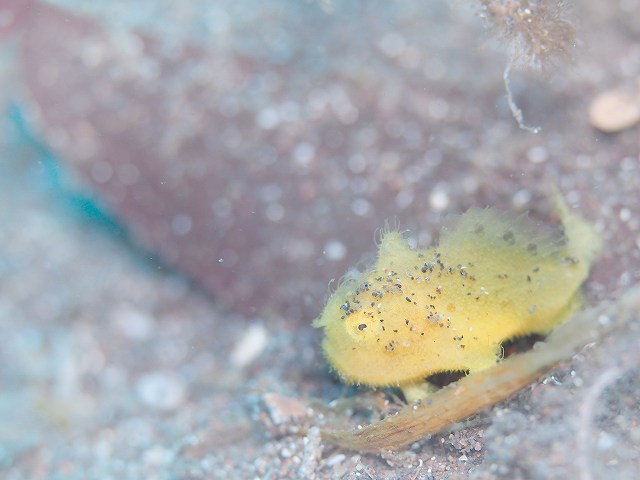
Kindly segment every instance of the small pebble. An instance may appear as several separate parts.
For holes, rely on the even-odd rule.
[[[186,386],[182,378],[171,372],[154,372],[143,375],[136,384],[136,391],[139,401],[144,405],[152,409],[160,411],[170,411],[175,409],[181,405],[184,401],[186,396]]]
[[[536,146],[529,149],[527,153],[527,159],[532,163],[541,163],[545,162],[548,158],[548,152],[546,148],[542,146]]]
[[[610,434],[606,433],[602,433],[597,441],[597,448],[602,451],[611,450],[615,445],[615,440]]]
[[[161,446],[153,446],[144,452],[143,456],[143,460],[145,464],[154,466],[159,467],[166,467],[170,465],[173,461],[176,455],[170,450]]]
[[[326,466],[330,468],[343,462],[346,458],[345,454],[340,453],[332,456],[328,458],[325,464]]]
[[[248,365],[260,356],[268,342],[268,334],[266,329],[262,323],[254,323],[246,330],[244,334],[236,344],[230,356],[230,363],[236,367],[242,368]]]
[[[115,325],[121,332],[125,336],[133,340],[145,340],[149,338],[154,331],[155,323],[154,319],[146,313],[130,305],[120,305],[113,310],[112,315],[112,320]]]
[[[532,195],[530,191],[525,189],[521,189],[516,192],[513,196],[512,201],[513,206],[517,209],[522,209],[528,206],[532,198]]]
[[[289,421],[294,421],[302,419],[308,416],[310,412],[309,408],[299,400],[295,398],[282,395],[275,393],[265,393],[263,396],[263,401],[268,410],[270,416],[275,425],[281,425]]]
[[[619,217],[621,221],[626,222],[628,222],[632,217],[632,212],[627,208],[622,208],[619,213]]]
[[[604,132],[611,133],[622,131],[635,125],[640,121],[640,93],[631,93],[620,90],[609,90],[598,95],[592,102],[589,109],[589,115],[590,123],[596,128]]]

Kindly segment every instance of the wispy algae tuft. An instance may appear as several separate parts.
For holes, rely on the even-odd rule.
[[[566,14],[566,7],[565,2],[557,0],[481,0],[482,8],[482,16],[488,20],[494,33],[505,43],[509,51],[510,61],[516,66],[520,65],[536,69],[540,69],[553,64],[561,59],[570,57],[570,50],[576,45],[575,30],[573,25]]]
[[[508,58],[503,77],[509,107],[520,128],[535,134],[540,133],[541,127],[526,125],[522,112],[514,99],[510,84],[510,72],[513,67],[541,70],[571,58],[571,51],[576,45],[575,28],[566,14],[565,2],[558,0],[481,0],[481,16],[487,19],[492,31],[506,45]]]

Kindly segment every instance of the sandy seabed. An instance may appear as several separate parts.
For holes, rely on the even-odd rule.
[[[97,146],[72,141],[79,117],[115,119],[92,104],[93,93],[56,97],[66,91],[37,72],[27,54],[45,43],[25,27],[2,45],[3,105],[18,104],[32,130],[28,138],[8,108],[0,145],[0,474],[5,479],[339,478],[422,479],[461,478],[638,478],[640,474],[640,399],[638,309],[619,326],[519,394],[460,426],[412,445],[408,450],[382,456],[347,451],[320,441],[316,427],[324,407],[346,392],[328,370],[319,348],[320,334],[309,325],[326,295],[328,282],[375,251],[374,230],[395,217],[415,244],[429,244],[436,237],[444,215],[484,204],[546,217],[545,186],[553,182],[602,235],[606,246],[585,287],[586,302],[603,325],[615,321],[621,299],[637,306],[640,271],[640,135],[638,125],[607,135],[590,126],[587,109],[598,93],[615,88],[635,89],[640,78],[639,2],[584,2],[571,13],[580,39],[571,65],[561,65],[547,74],[514,73],[512,86],[527,121],[543,127],[537,136],[517,128],[505,101],[502,80],[506,52],[490,39],[475,11],[434,1],[431,13],[423,1],[375,2],[361,10],[336,2],[286,9],[287,2],[273,0],[245,16],[224,17],[225,1],[210,11],[196,1],[169,16],[161,3],[143,2],[138,14],[116,2],[104,9],[73,6],[74,2],[41,3],[47,8],[72,8],[69,18],[88,19],[119,33],[113,44],[94,34],[92,46],[125,71],[112,71],[113,92],[128,92],[122,32],[132,33],[156,12],[143,34],[154,39],[170,24],[174,45],[193,45],[204,58],[212,47],[197,34],[199,17],[225,25],[225,43],[216,44],[214,67],[257,72],[249,102],[214,104],[218,131],[229,121],[225,148],[190,142],[187,126],[208,139],[207,125],[174,106],[193,101],[176,77],[159,73],[154,82],[164,103],[154,121],[170,149],[191,159],[225,152],[235,158],[269,147],[276,160],[266,160],[259,171],[225,169],[225,161],[206,163],[201,177],[160,170],[172,182],[155,190],[146,173],[156,159],[146,128],[129,134],[142,139],[132,156],[141,178],[137,186],[157,201],[116,200],[129,179],[105,173],[102,154],[128,150],[126,141],[112,151],[103,145],[121,138],[106,130]],[[388,394],[348,391],[363,401],[341,413],[345,425],[367,422],[387,406]],[[78,196],[78,185],[96,191],[133,235],[126,236],[104,219],[89,216]],[[209,189],[203,179],[233,186],[212,216],[195,205]],[[332,114],[300,114],[309,98],[330,110]],[[344,44],[310,65],[304,52]],[[213,98],[224,98],[236,78],[227,71]],[[250,308],[234,306],[234,300],[259,289]],[[184,64],[179,49],[151,50]],[[92,55],[78,77],[92,79]],[[280,27],[305,21],[317,27],[284,29]],[[247,240],[242,229],[250,224],[259,233]],[[188,228],[210,218],[211,229]],[[243,268],[255,273],[250,282],[239,273]],[[320,23],[333,40],[317,36]],[[275,247],[292,238],[286,253]],[[143,119],[148,112],[132,100]],[[242,264],[236,270],[224,256]],[[606,316],[599,307],[613,305]],[[59,166],[50,165],[52,151]],[[220,28],[211,37],[221,41]]]

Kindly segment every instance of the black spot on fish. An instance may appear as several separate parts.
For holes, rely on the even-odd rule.
[[[515,235],[510,229],[503,234],[503,240],[509,245],[514,245],[516,241]]]

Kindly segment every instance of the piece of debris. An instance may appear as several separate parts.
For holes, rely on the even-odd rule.
[[[632,92],[620,89],[613,89],[600,93],[592,102],[589,109],[589,120],[592,125],[599,130],[609,133],[615,133],[629,128],[637,124],[640,120],[640,91]]]
[[[306,418],[311,414],[311,410],[306,404],[295,398],[286,396],[276,393],[265,393],[262,398],[272,421],[274,425],[281,425],[287,422],[297,422]]]
[[[257,323],[250,326],[236,344],[231,353],[230,358],[231,365],[241,369],[247,366],[260,356],[268,342],[268,334],[266,329],[262,323]]]

